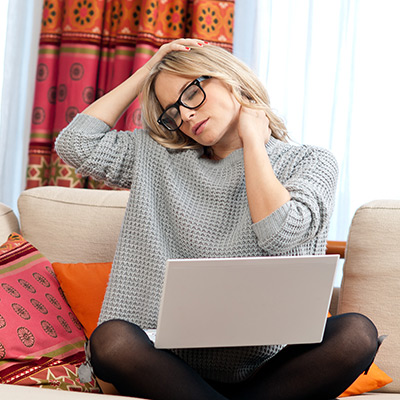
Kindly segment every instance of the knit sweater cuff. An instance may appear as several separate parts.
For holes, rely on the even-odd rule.
[[[78,131],[100,133],[105,133],[113,129],[107,124],[101,120],[95,117],[85,114],[81,113],[76,115],[69,125],[67,129],[72,131],[76,129]]]
[[[287,202],[278,209],[271,214],[260,221],[252,225],[253,230],[259,239],[266,240],[274,235],[281,230],[287,219],[289,213],[290,207],[290,202]]]

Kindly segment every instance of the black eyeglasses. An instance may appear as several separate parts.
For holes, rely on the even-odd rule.
[[[168,130],[173,131],[179,129],[183,122],[179,109],[181,105],[186,108],[190,109],[194,109],[200,107],[204,102],[206,98],[206,94],[200,84],[204,80],[211,78],[210,76],[203,76],[196,79],[187,86],[182,92],[177,102],[168,107],[161,115],[158,119],[157,122]]]

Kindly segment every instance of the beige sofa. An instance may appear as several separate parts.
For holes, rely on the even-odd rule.
[[[375,400],[384,399],[400,399],[400,209],[400,200],[396,201],[382,200],[369,203],[359,208],[354,217],[348,237],[344,270],[344,276],[341,287],[335,290],[331,308],[332,314],[353,311],[361,312],[367,315],[375,322],[381,334],[388,335],[376,359],[376,364],[393,378],[393,382],[373,393],[352,397]],[[46,187],[27,190],[19,198],[19,221],[10,208],[0,202],[0,243],[4,243],[11,232],[18,231],[35,246],[52,262],[101,262],[112,261],[128,195],[128,191],[101,191],[55,187]],[[0,398],[17,400],[22,399],[83,399],[100,395],[37,389],[11,385],[0,385]],[[104,399],[117,398],[110,395],[102,395]]]

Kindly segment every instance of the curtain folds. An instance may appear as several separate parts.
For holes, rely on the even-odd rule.
[[[74,169],[64,164],[54,151],[54,141],[60,131],[80,112],[88,105],[123,81],[146,62],[162,44],[181,37],[192,37],[203,39],[232,51],[234,10],[234,0],[220,1],[208,0],[44,0],[35,93],[28,158],[27,188],[51,185],[81,188],[106,188],[105,184],[89,179],[85,179],[75,173]],[[141,126],[140,108],[137,99],[119,120],[116,128],[131,130]]]

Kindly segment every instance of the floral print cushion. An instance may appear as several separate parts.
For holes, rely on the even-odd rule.
[[[51,264],[37,249],[18,234],[11,234],[6,243],[0,246],[0,383],[31,385],[85,391],[100,391],[94,381],[85,385],[80,383],[77,377],[77,369],[84,360],[84,347],[85,337],[81,325],[66,301]]]

